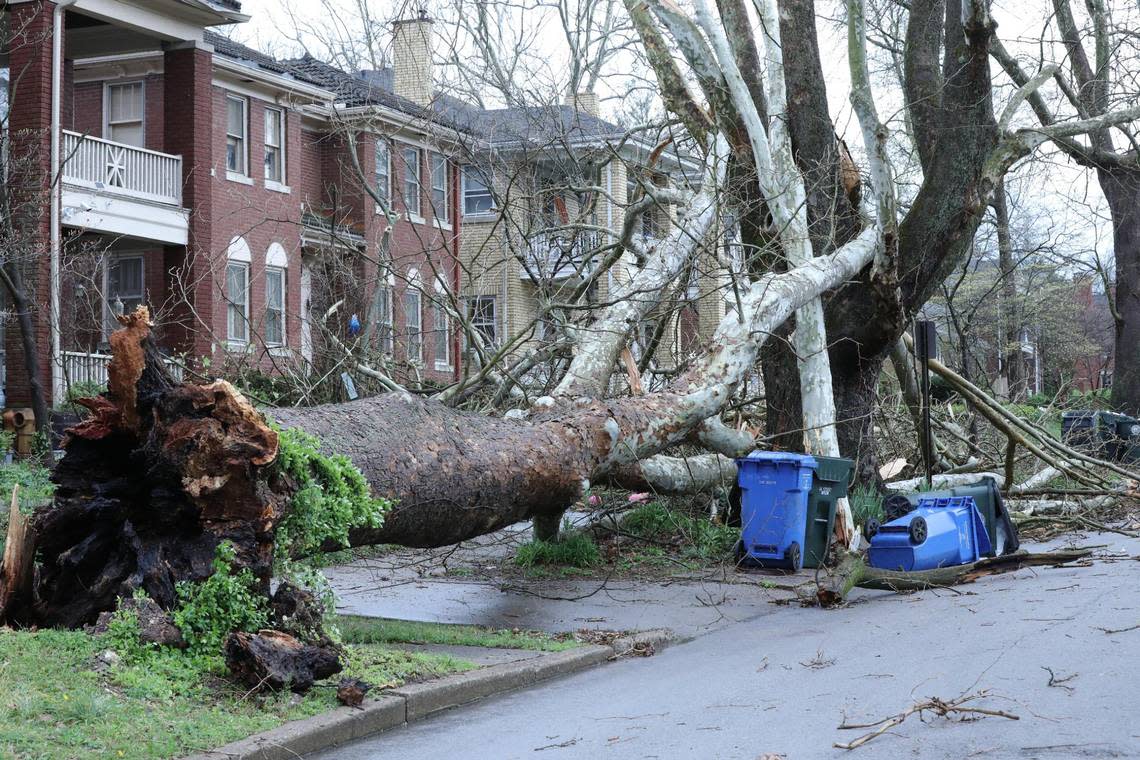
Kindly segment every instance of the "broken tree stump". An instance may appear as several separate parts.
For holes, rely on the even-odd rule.
[[[229,635],[224,646],[226,662],[231,672],[243,683],[253,690],[265,689],[279,691],[287,688],[297,693],[304,693],[317,681],[339,673],[342,669],[338,650],[329,642],[318,645],[305,644],[291,635],[276,630],[263,630],[257,633],[236,632]]]
[[[0,621],[5,620],[7,608],[20,604],[29,595],[33,578],[35,547],[35,535],[28,518],[22,514],[19,504],[19,484],[13,487],[10,506],[8,527],[3,556],[0,562]]]

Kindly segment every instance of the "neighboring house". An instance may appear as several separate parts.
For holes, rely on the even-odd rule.
[[[77,382],[106,382],[107,340],[116,313],[146,303],[158,315],[160,347],[180,366],[211,374],[247,366],[267,373],[335,369],[349,346],[401,381],[447,383],[462,376],[464,350],[476,329],[490,348],[520,329],[585,273],[573,263],[587,249],[604,249],[623,226],[625,206],[640,182],[666,186],[686,168],[667,152],[651,163],[651,149],[596,117],[596,100],[581,95],[575,107],[484,111],[434,92],[431,59],[432,22],[424,16],[395,24],[392,69],[350,75],[314,59],[276,60],[209,31],[247,18],[236,0],[82,0],[63,8],[47,0],[7,1],[11,153],[26,158],[13,173],[13,186],[35,202],[26,228],[37,251],[33,276],[41,381],[57,401]],[[9,326],[5,338],[8,404],[26,402],[31,394],[18,331]],[[699,325],[714,325],[720,314],[699,315],[695,305],[689,317],[672,316],[670,342],[694,341]],[[53,107],[58,107],[59,205],[48,204],[52,160]],[[672,212],[663,206],[645,217],[644,245],[667,232]],[[578,298],[581,304],[604,303],[619,266]],[[583,166],[604,192],[577,192],[582,173],[563,170]],[[62,30],[59,61],[52,54],[56,15]]]

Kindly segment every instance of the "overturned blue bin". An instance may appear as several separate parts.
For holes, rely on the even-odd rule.
[[[808,499],[818,461],[810,455],[779,452],[758,451],[738,460],[738,483],[741,489],[741,540],[737,548],[738,559],[767,567],[797,570],[802,569],[806,536]]]
[[[919,500],[915,509],[904,516],[883,525],[871,540],[867,561],[872,567],[889,570],[914,571],[972,563],[991,552],[990,541],[982,515],[972,497],[955,497],[947,498],[927,497]]]

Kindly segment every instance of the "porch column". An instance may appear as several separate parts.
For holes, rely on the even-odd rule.
[[[164,148],[166,152],[182,156],[183,178],[183,205],[190,210],[188,246],[166,246],[164,259],[165,269],[170,280],[169,291],[177,300],[174,323],[163,326],[164,341],[171,347],[200,356],[211,354],[211,336],[201,326],[200,319],[215,327],[218,278],[213,271],[213,261],[223,254],[213,238],[212,176],[216,169],[215,152],[212,46],[201,42],[191,41],[166,45],[164,56]]]
[[[50,170],[52,95],[52,38],[55,3],[48,0],[33,0],[16,4],[9,3],[9,23],[7,45],[9,52],[9,101],[8,106],[10,145],[8,156],[11,193],[11,222],[18,236],[5,260],[15,266],[8,271],[22,280],[27,302],[21,310],[5,290],[5,301],[17,314],[17,319],[8,324],[5,336],[7,402],[9,406],[23,406],[31,403],[32,383],[25,354],[20,319],[29,319],[38,367],[36,374],[50,406],[52,402],[50,307],[50,196],[52,189]]]

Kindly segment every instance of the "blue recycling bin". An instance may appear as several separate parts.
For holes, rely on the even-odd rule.
[[[914,510],[904,516],[883,525],[871,540],[867,561],[872,567],[889,570],[914,571],[972,563],[991,552],[990,541],[983,518],[972,497],[928,497],[920,499]]]
[[[738,468],[738,483],[741,489],[741,541],[738,545],[738,559],[765,566],[797,570],[802,569],[806,540],[808,498],[818,462],[813,456],[781,452],[758,451],[736,460]]]

